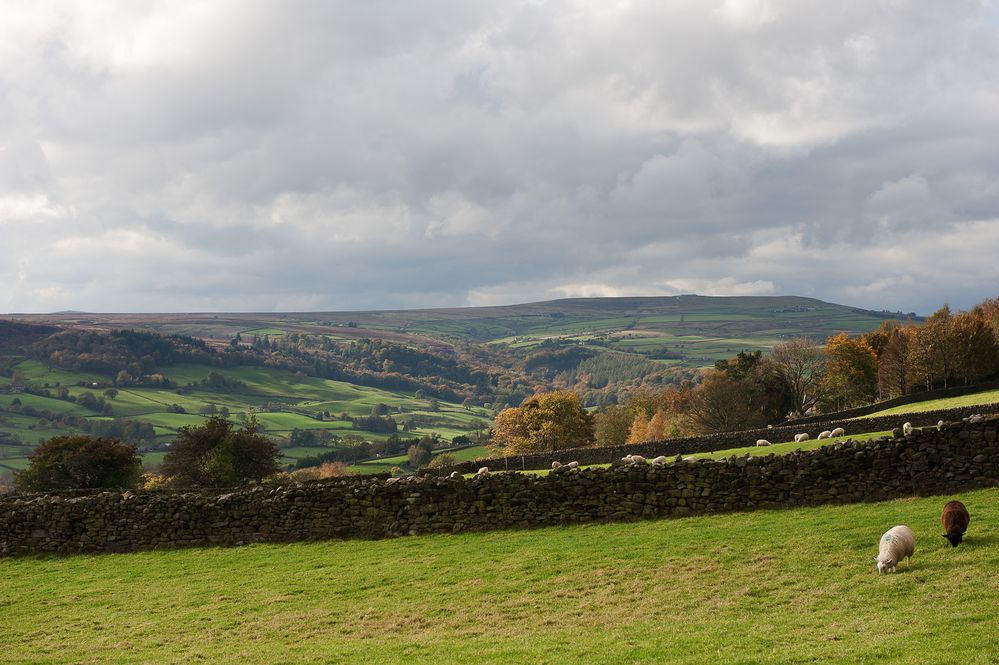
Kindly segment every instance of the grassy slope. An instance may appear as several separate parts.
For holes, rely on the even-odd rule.
[[[939,537],[939,512],[947,496],[873,504],[736,514],[638,523],[366,541],[335,542],[0,561],[0,601],[5,623],[0,640],[6,662],[31,663],[108,660],[159,662],[316,662],[777,663],[800,662],[889,663],[992,663],[999,650],[999,564],[998,489],[960,494],[973,516],[968,540],[955,550]],[[881,533],[898,522],[910,525],[917,533],[917,551],[910,571],[878,577],[871,562]]]
[[[389,473],[394,466],[404,467],[408,462],[408,456],[402,455],[363,462],[349,466],[348,469],[351,473],[360,474]],[[484,445],[482,446],[475,446],[455,451],[445,450],[432,451],[434,456],[444,453],[451,454],[458,462],[472,460],[481,457],[486,457],[490,454]]]
[[[931,400],[890,408],[864,417],[902,414],[944,409],[999,403],[999,390],[991,390],[978,393],[956,397]]]

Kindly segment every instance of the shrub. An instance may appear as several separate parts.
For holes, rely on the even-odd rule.
[[[278,459],[281,454],[274,442],[259,431],[255,418],[251,416],[246,424],[236,431],[232,423],[219,416],[214,416],[200,426],[187,426],[179,429],[178,437],[164,459],[162,470],[165,475],[173,477],[177,486],[212,486],[216,487],[237,486],[253,480],[260,480],[279,471]]]
[[[27,468],[15,475],[15,486],[23,490],[40,491],[69,489],[116,488],[133,488],[137,486],[141,476],[142,468],[135,446],[110,438],[95,438],[80,435],[76,436],[58,436],[43,442],[32,455]]]
[[[438,468],[451,466],[457,463],[457,459],[450,453],[442,453],[432,458],[427,465],[428,468]]]
[[[418,444],[409,447],[407,453],[409,466],[414,469],[422,467],[431,461],[432,456],[430,450]]]

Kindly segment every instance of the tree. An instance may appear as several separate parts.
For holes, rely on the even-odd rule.
[[[71,489],[114,488],[136,488],[143,469],[135,446],[110,438],[94,438],[86,436],[58,436],[43,442],[30,457],[28,467],[16,475],[15,484],[20,489],[36,491]]]
[[[911,341],[914,335],[914,326],[903,326],[893,321],[884,321],[878,329],[862,337],[874,351],[877,358],[877,394],[882,399],[897,397],[908,393],[912,375],[912,370],[909,362]]]
[[[408,462],[410,467],[414,469],[420,468],[427,465],[432,460],[432,453],[427,447],[417,444],[409,447],[407,451]]]
[[[954,373],[956,378],[961,380],[966,384],[972,383],[994,374],[999,370],[999,349],[994,332],[988,322],[979,311],[960,313],[952,317],[950,334],[956,354],[954,361]]]
[[[627,444],[641,443],[648,440],[647,433],[650,420],[646,415],[645,410],[640,410],[635,415],[631,424],[628,435],[626,439]]]
[[[824,353],[807,338],[798,338],[775,346],[769,359],[770,365],[787,387],[790,393],[793,414],[803,415],[816,404],[820,396],[820,386],[825,367]]]
[[[622,445],[627,441],[634,416],[631,410],[622,406],[614,406],[594,415],[595,435],[597,446],[613,446]]]
[[[730,378],[725,372],[717,370],[708,370],[703,380],[694,391],[689,410],[689,417],[700,431],[711,432],[731,431],[750,428],[762,425],[765,421],[762,414],[751,405],[748,381]]]
[[[533,396],[516,409],[506,409],[498,415],[493,427],[493,445],[502,448],[504,454],[522,454],[532,452],[548,452],[562,449],[592,445],[594,441],[593,418],[581,405],[578,394],[572,391],[556,391]]]
[[[220,416],[211,417],[203,425],[181,427],[172,448],[163,459],[163,474],[172,477],[178,486],[236,486],[271,475],[279,470],[278,460],[280,453],[273,441],[259,431],[255,417],[251,415],[242,429],[234,430],[234,425]]]
[[[826,369],[822,384],[822,402],[828,411],[869,403],[874,399],[877,387],[877,357],[874,350],[864,338],[851,339],[848,335],[842,333],[828,338],[825,349],[827,358]]]

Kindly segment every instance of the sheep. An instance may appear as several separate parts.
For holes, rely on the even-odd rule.
[[[553,461],[550,467],[554,470],[559,469],[562,465],[561,463],[557,461]]]
[[[658,456],[652,460],[652,464],[656,466],[665,466],[668,462],[668,458],[664,456]]]
[[[798,443],[804,442],[809,440],[809,434],[805,433],[802,433],[795,435],[794,440],[797,444]]]
[[[829,430],[824,430],[818,435],[817,439],[821,440],[824,439],[831,438],[832,434],[833,433]]]
[[[764,439],[758,439],[756,442],[756,446],[759,447],[770,446],[771,444],[768,440]]]
[[[455,471],[451,473],[449,477],[453,479],[457,479],[462,477],[462,476],[459,472]]]
[[[945,530],[943,537],[947,539],[953,547],[957,547],[961,543],[970,521],[970,516],[966,508],[962,502],[956,500],[952,500],[945,504],[941,517],[942,524]]]
[[[483,477],[489,475],[490,471],[489,468],[484,466],[480,468],[476,474],[476,477]]]
[[[913,427],[910,422],[906,422],[902,424],[903,435],[907,436],[911,435],[913,431]]]
[[[570,461],[566,466],[569,468],[574,469],[579,467],[579,462],[577,461]]]
[[[944,419],[943,421],[942,419],[938,421],[937,426],[938,428],[942,428],[944,425]]]
[[[844,427],[837,427],[832,430],[830,434],[831,434],[831,438],[836,438],[844,436],[846,433]]]
[[[643,456],[637,455],[631,455],[631,464],[645,464],[646,460]]]
[[[913,531],[905,525],[897,525],[885,532],[879,542],[879,554],[874,558],[879,575],[888,572],[894,573],[897,565],[903,557],[906,558],[908,568],[911,564],[911,558],[915,550],[915,537]]]

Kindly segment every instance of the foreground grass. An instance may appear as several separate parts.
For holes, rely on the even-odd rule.
[[[862,505],[737,514],[637,523],[411,538],[373,542],[355,541],[0,561],[0,642],[5,662],[316,662],[773,663],[806,662],[893,663],[994,663],[999,651],[999,536],[999,489],[959,494],[973,516],[967,542],[954,550],[940,537],[939,516],[945,497]],[[878,577],[871,562],[880,533],[898,522],[910,525],[917,533],[917,551],[910,571]]]

